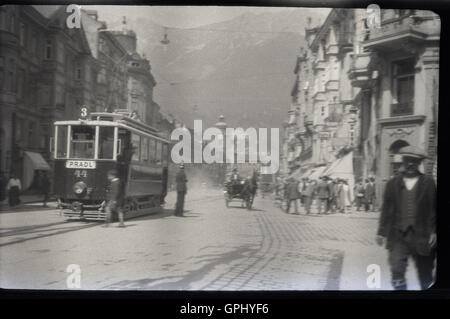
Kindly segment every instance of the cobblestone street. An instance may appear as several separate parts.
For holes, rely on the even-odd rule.
[[[79,265],[81,270],[81,289],[160,290],[310,290],[369,289],[366,283],[368,275],[367,266],[373,263],[381,265],[381,289],[391,289],[389,272],[386,263],[387,256],[384,250],[374,245],[378,213],[357,212],[350,214],[316,215],[299,215],[287,214],[275,207],[270,199],[257,197],[252,211],[240,207],[240,202],[233,202],[227,210],[220,191],[212,190],[209,196],[201,198],[188,194],[185,217],[175,217],[172,210],[174,195],[169,194],[165,212],[127,221],[127,227],[123,229],[114,227],[104,228],[98,223],[76,221],[66,222],[55,209],[49,210],[30,204],[11,212],[0,213],[1,287],[9,288],[66,289],[67,267],[71,264]],[[410,266],[410,290],[416,282]]]

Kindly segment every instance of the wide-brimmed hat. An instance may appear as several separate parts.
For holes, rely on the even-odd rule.
[[[417,147],[413,146],[404,146],[406,147],[402,147],[399,151],[399,155],[400,154],[404,157],[409,157],[416,158],[422,160],[426,158],[427,158],[427,156],[423,150]]]

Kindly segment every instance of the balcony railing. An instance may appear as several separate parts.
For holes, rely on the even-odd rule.
[[[413,115],[414,111],[414,103],[413,101],[409,101],[411,102],[399,103],[391,104],[391,117],[397,116],[412,115]]]

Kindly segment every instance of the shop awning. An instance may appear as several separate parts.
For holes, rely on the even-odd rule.
[[[39,153],[27,151],[24,152],[26,156],[30,161],[31,165],[32,165],[34,170],[50,170],[50,166],[48,164],[45,160],[40,153]]]
[[[323,172],[325,171],[327,167],[325,166],[319,166],[321,167],[314,168],[309,176],[306,176],[311,180],[317,180],[321,177]]]
[[[338,159],[329,166],[328,169],[323,172],[323,176],[328,176],[332,178],[340,178],[348,180],[349,185],[352,192],[354,184],[353,160],[353,152],[351,152]]]
[[[51,169],[47,162],[45,160],[40,153],[25,151],[24,154],[23,176],[22,179],[22,186],[24,190],[28,189],[32,184],[36,169],[37,170],[46,170],[46,171]]]

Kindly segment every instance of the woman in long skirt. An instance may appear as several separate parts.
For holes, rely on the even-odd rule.
[[[10,207],[13,207],[19,204],[20,204],[20,199],[21,183],[17,176],[13,174],[8,182],[7,186],[8,194],[8,202]]]

